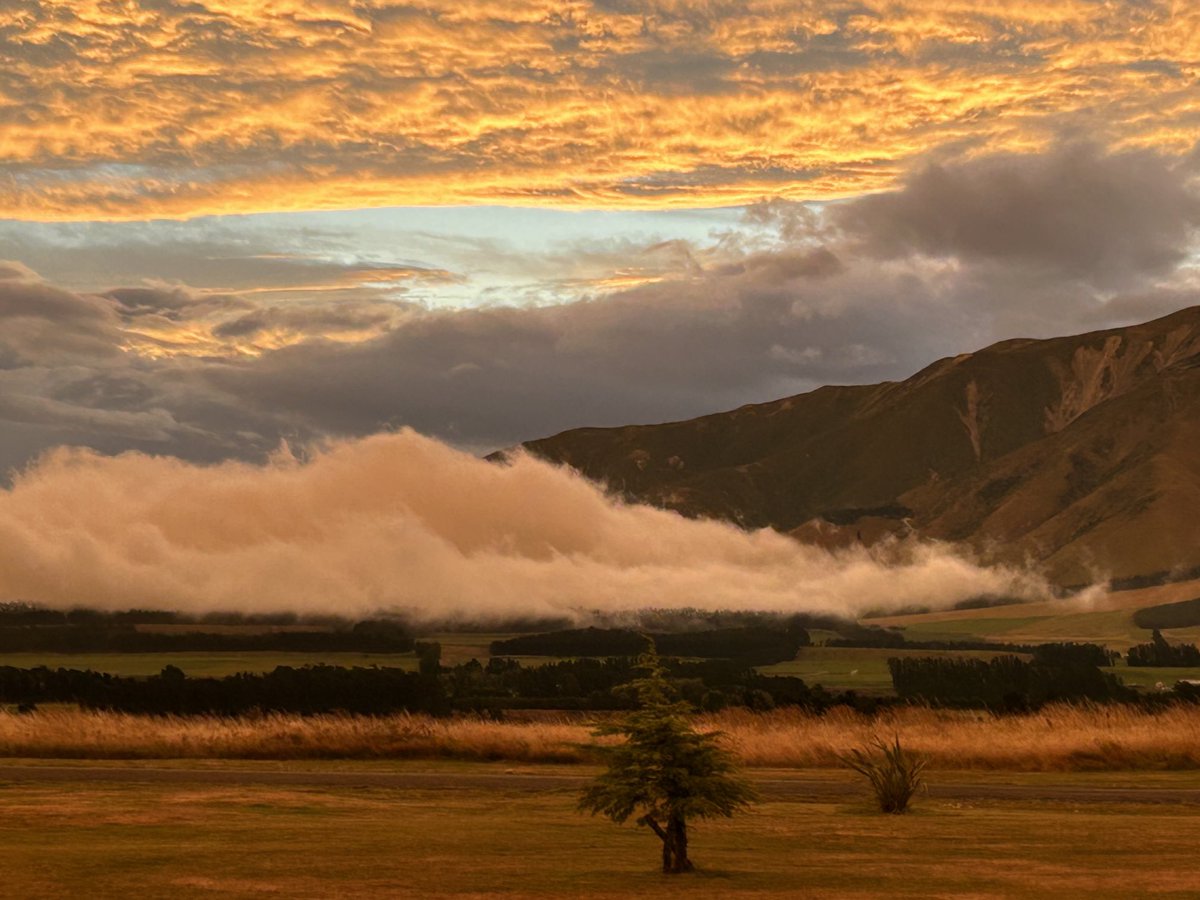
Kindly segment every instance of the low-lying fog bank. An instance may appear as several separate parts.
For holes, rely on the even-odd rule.
[[[746,532],[723,522],[689,520],[671,512],[617,501],[579,475],[525,455],[494,465],[410,431],[326,445],[300,459],[283,450],[262,467],[237,461],[208,466],[133,453],[112,457],[66,448],[52,452],[15,478],[12,487],[0,492],[0,598],[64,607],[173,609],[198,614],[210,611],[277,612],[363,616],[390,610],[414,621],[550,618],[582,622],[646,608],[800,611],[854,616],[864,611],[946,606],[981,594],[1043,599],[1050,595],[1044,583],[1023,570],[981,567],[940,545],[914,546],[897,562],[864,548],[835,553],[804,545],[770,530]]]

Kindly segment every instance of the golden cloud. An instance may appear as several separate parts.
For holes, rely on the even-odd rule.
[[[0,123],[0,216],[30,219],[110,219],[367,206],[489,203],[632,208],[737,204],[768,196],[827,198],[886,188],[912,160],[942,147],[959,154],[1034,150],[1073,133],[1114,148],[1149,147],[1185,153],[1200,137],[1200,7],[1176,3],[921,3],[746,0],[739,2],[555,2],[551,0],[367,2],[272,0],[201,0],[146,4],[108,0],[18,0],[0,11]]]

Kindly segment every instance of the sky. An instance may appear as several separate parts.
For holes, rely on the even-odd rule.
[[[0,13],[0,485],[12,485],[67,446],[200,466],[252,464],[411,429],[445,444],[447,453],[481,454],[573,427],[676,420],[837,384],[904,378],[936,359],[1014,337],[1049,337],[1147,320],[1200,302],[1200,9],[1189,2],[842,2],[838,0],[8,0]]]

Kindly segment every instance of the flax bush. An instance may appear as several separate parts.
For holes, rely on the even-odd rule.
[[[855,748],[841,758],[846,765],[868,778],[882,813],[900,814],[905,812],[912,797],[923,783],[922,773],[927,763],[924,759],[903,749],[897,735],[891,745],[877,737],[872,739],[867,748]]]

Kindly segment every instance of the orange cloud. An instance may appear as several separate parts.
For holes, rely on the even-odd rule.
[[[1151,146],[1184,153],[1200,138],[1200,8],[1173,3],[865,3],[761,0],[705,4],[671,0],[634,4],[513,0],[501,2],[220,0],[142,5],[101,0],[17,0],[0,13],[6,39],[0,51],[0,167],[0,216],[33,219],[125,218],[396,205],[493,203],[635,208],[746,203],[766,195],[805,198],[841,196],[888,187],[913,159],[946,146],[956,153],[1034,150],[1063,134],[1081,134],[1114,148]]]

